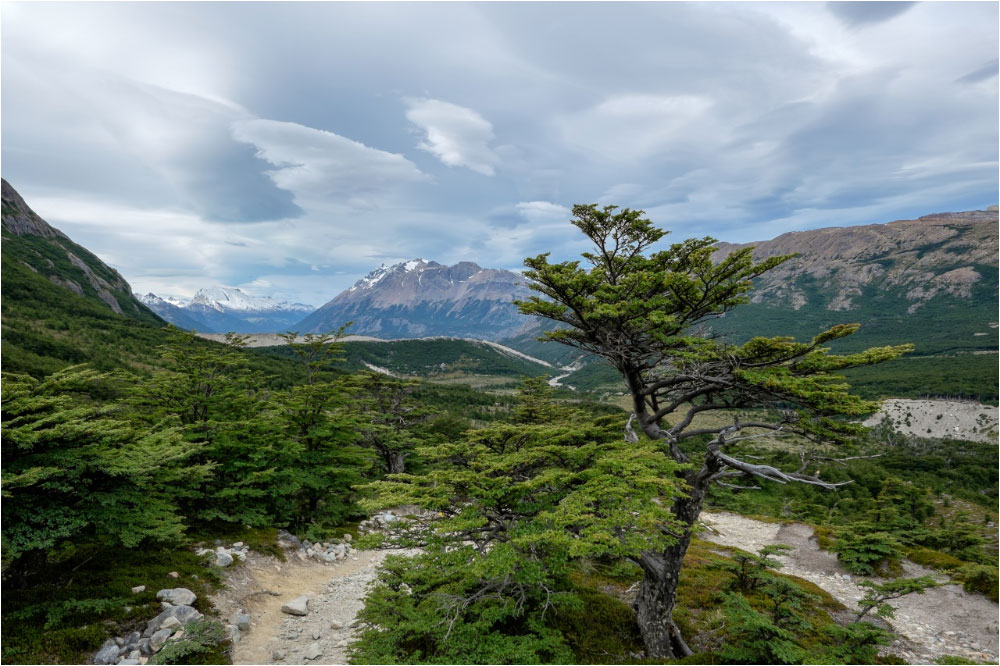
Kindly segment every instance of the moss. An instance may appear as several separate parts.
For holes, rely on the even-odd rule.
[[[964,565],[963,561],[949,554],[926,548],[920,547],[916,547],[907,551],[906,556],[910,561],[923,566],[944,571],[953,571],[958,569]]]
[[[553,619],[552,626],[561,631],[572,647],[576,663],[583,664],[612,664],[634,662],[631,653],[642,653],[644,649],[640,632],[632,608],[627,604],[601,591],[579,586],[576,592],[582,604],[575,608],[563,608]]]

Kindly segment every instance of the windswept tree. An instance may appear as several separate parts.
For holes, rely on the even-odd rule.
[[[649,657],[674,657],[688,651],[672,618],[679,571],[710,484],[753,478],[785,483],[801,482],[832,490],[837,486],[807,472],[814,463],[807,455],[798,469],[786,470],[738,456],[738,444],[749,439],[792,434],[816,444],[845,442],[862,431],[841,417],[871,413],[878,405],[850,394],[838,370],[886,361],[910,350],[908,345],[870,349],[853,355],[833,355],[824,344],[855,333],[859,324],[837,325],[805,343],[786,338],[755,338],[736,346],[707,336],[702,325],[745,301],[753,279],[792,257],[784,255],[754,262],[751,248],[742,248],[716,261],[714,238],[690,239],[656,252],[653,246],[666,235],[639,211],[608,206],[576,205],[572,222],[593,242],[594,249],[580,260],[549,264],[547,253],[525,260],[527,278],[538,295],[517,303],[524,314],[544,317],[563,325],[544,337],[603,358],[619,371],[630,393],[633,410],[625,437],[638,442],[632,422],[669,457],[686,466],[678,474],[686,482],[687,494],[674,499],[671,509],[676,522],[684,526],[674,542],[661,549],[645,551],[637,560],[644,573],[636,604],[637,618]],[[734,411],[751,409],[761,416],[742,421]],[[712,425],[699,424],[698,414],[717,412]]]

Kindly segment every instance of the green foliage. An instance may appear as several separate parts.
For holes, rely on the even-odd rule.
[[[928,589],[938,586],[937,582],[929,576],[922,576],[917,578],[895,579],[880,583],[869,580],[859,582],[859,586],[867,588],[865,595],[858,603],[860,610],[855,619],[859,621],[871,612],[877,618],[894,618],[894,608],[887,602],[912,594],[922,594]]]
[[[878,656],[878,647],[889,644],[893,636],[883,629],[867,622],[855,622],[844,626],[833,624],[824,627],[824,632],[829,639],[830,644],[816,656],[811,655],[804,663],[825,664],[823,663],[861,664],[876,663]]]
[[[651,443],[639,446],[621,441],[620,420],[597,419],[552,405],[541,382],[530,382],[521,392],[521,405],[515,411],[524,424],[495,426],[470,433],[467,440],[421,447],[420,454],[428,462],[425,474],[401,474],[368,486],[378,495],[364,504],[368,509],[411,504],[430,511],[391,538],[401,545],[422,545],[427,552],[415,563],[387,569],[362,614],[371,627],[362,634],[354,659],[377,663],[400,660],[423,663],[463,660],[473,663],[508,662],[568,661],[572,657],[561,633],[547,623],[547,617],[581,603],[568,576],[573,562],[581,559],[634,557],[644,550],[663,547],[674,539],[666,530],[675,523],[669,511],[661,506],[681,492],[672,476],[678,466],[657,454]]]
[[[998,600],[998,587],[1000,587],[1000,578],[996,567],[983,565],[966,565],[958,571],[956,578],[962,582],[964,590],[971,593],[979,593],[991,599],[995,604]]]
[[[756,590],[762,583],[770,578],[766,572],[771,569],[777,569],[782,566],[780,562],[772,557],[790,552],[794,548],[783,544],[775,544],[762,547],[756,555],[742,551],[738,551],[733,554],[731,560],[720,561],[711,566],[725,570],[734,575],[734,586],[736,590],[746,593]]]
[[[166,542],[178,540],[183,526],[170,487],[183,478],[205,478],[209,467],[188,463],[200,446],[184,441],[177,427],[158,425],[146,431],[121,418],[121,406],[94,404],[94,395],[109,390],[110,376],[80,367],[61,371],[41,382],[25,375],[3,375],[3,493],[6,505],[3,515],[4,568],[13,567],[23,576],[48,552],[58,548],[70,554],[76,541],[97,539],[109,545],[133,547],[147,540]]]
[[[726,594],[722,607],[725,614],[727,625],[726,642],[718,653],[726,663],[743,664],[783,664],[801,663],[805,653],[795,642],[794,634],[778,625],[767,615],[753,609],[747,599],[736,593]]]
[[[903,556],[902,545],[897,539],[887,532],[877,531],[878,526],[866,524],[856,524],[840,530],[836,533],[837,539],[833,547],[840,561],[847,570],[855,574],[868,576],[875,575],[883,565],[897,562]]]
[[[216,621],[205,619],[201,619],[190,623],[184,627],[184,635],[178,640],[168,640],[160,651],[151,657],[148,663],[157,665],[168,664],[225,664],[230,663],[222,645],[226,641],[225,632],[221,624]]]
[[[377,454],[384,472],[388,474],[402,473],[408,465],[406,461],[413,455],[415,448],[420,441],[419,430],[435,414],[417,403],[412,394],[417,386],[417,382],[396,380],[377,373],[369,372],[356,376],[354,387],[356,399],[355,407],[360,410],[359,428],[362,444],[371,449]]]

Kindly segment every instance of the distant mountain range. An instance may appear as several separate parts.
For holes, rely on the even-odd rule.
[[[210,333],[234,332],[243,333],[260,333],[279,332],[291,329],[306,315],[314,310],[313,306],[296,303],[280,302],[268,297],[253,297],[234,287],[213,287],[200,289],[188,303],[179,299],[159,297],[151,292],[139,298],[144,304],[167,321],[181,328]]]
[[[303,332],[324,332],[335,330],[351,320],[350,333],[387,339],[444,336],[498,340],[517,336],[536,326],[534,319],[522,316],[510,301],[531,295],[522,275],[509,271],[483,268],[473,262],[460,262],[450,267],[420,258],[388,266],[382,265],[301,321],[296,327]]]

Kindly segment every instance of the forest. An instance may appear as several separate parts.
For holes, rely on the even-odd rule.
[[[577,206],[574,223],[594,246],[579,262],[549,263],[546,254],[525,261],[539,296],[518,304],[522,311],[557,323],[546,340],[601,357],[616,373],[630,407],[553,390],[544,377],[517,376],[517,364],[494,369],[506,380],[489,390],[390,377],[357,366],[374,352],[362,349],[349,359],[339,339],[349,328],[288,343],[279,353],[250,350],[236,333],[223,344],[107,313],[16,266],[4,266],[3,481],[3,661],[7,663],[90,663],[101,642],[140,627],[160,611],[155,583],[134,594],[135,585],[177,574],[171,585],[196,591],[205,621],[149,663],[230,663],[230,645],[205,594],[224,584],[224,574],[194,548],[218,539],[238,540],[280,559],[278,529],[314,543],[350,535],[364,548],[420,548],[421,555],[388,558],[366,600],[350,655],[354,663],[905,663],[892,652],[892,601],[950,581],[997,602],[997,482],[996,445],[913,438],[857,425],[891,390],[872,380],[863,395],[852,393],[843,375],[889,367],[910,350],[906,343],[833,354],[829,346],[859,329],[848,321],[801,340],[755,337],[735,346],[691,333],[695,325],[745,303],[753,279],[787,258],[755,262],[748,249],[713,264],[711,239],[695,239],[652,251],[663,234],[636,210]],[[829,552],[869,590],[855,614],[813,583],[780,573],[780,545],[752,552],[718,546],[702,538],[699,517],[707,511],[729,511],[766,521],[806,523]],[[406,506],[410,516],[394,529],[360,536],[358,523],[375,512]],[[932,569],[935,577],[906,574],[906,561]],[[945,656],[941,663],[973,663],[962,656]]]

